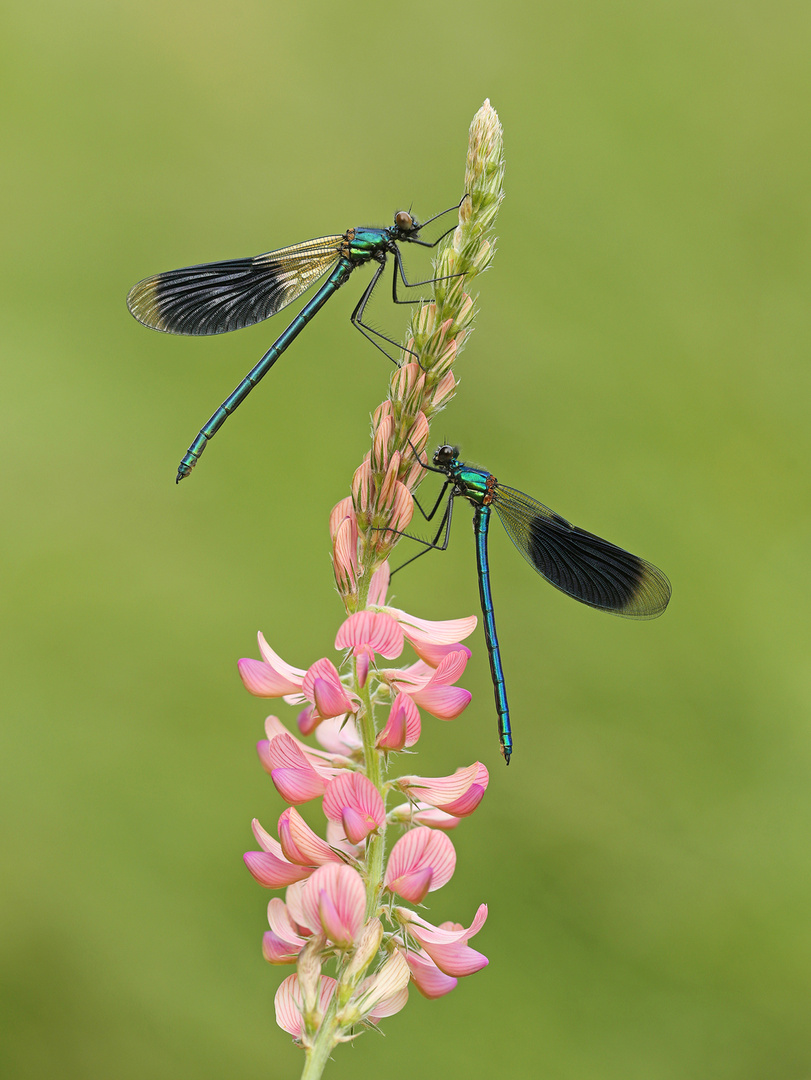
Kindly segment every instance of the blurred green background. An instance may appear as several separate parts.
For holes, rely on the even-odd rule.
[[[483,899],[491,915],[477,942],[491,966],[436,1004],[414,994],[406,1010],[336,1054],[327,1076],[534,1076],[577,1080],[811,1077],[809,522],[809,130],[811,11],[807,3],[591,1],[575,4],[408,4],[183,0],[6,4],[1,42],[3,210],[2,361],[3,819],[4,825],[2,1071],[7,1078],[296,1077],[302,1054],[274,1024],[272,997],[286,971],[266,966],[259,951],[267,897],[241,866],[253,814],[272,828],[283,805],[254,756],[267,707],[240,687],[235,659],[255,655],[258,628],[296,666],[330,653],[342,610],[333,591],[326,521],[368,445],[368,416],[384,395],[389,367],[347,324],[367,271],[340,292],[220,435],[190,480],[176,488],[175,468],[194,433],[284,326],[286,316],[235,335],[198,341],[149,333],[128,316],[123,299],[139,277],[189,263],[251,254],[357,224],[387,224],[400,206],[427,217],[461,197],[468,123],[488,95],[504,122],[508,172],[495,267],[480,281],[481,317],[458,367],[462,389],[432,433],[563,514],[660,564],[675,587],[667,616],[647,625],[602,617],[544,586],[494,526],[493,581],[516,735],[514,764],[502,767],[481,630],[464,680],[475,702],[454,725],[425,720],[418,771],[434,775],[481,758],[492,771],[483,807],[457,831],[458,872],[426,914],[467,923]],[[472,537],[461,506],[450,553],[425,558],[395,582],[397,602],[424,618],[479,613]],[[398,336],[406,322],[381,289],[373,318]],[[428,258],[413,251],[407,263],[421,277]]]

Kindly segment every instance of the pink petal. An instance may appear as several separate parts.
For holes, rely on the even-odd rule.
[[[312,705],[308,705],[299,713],[296,719],[296,726],[302,735],[310,735],[318,726],[322,721],[323,717],[320,716],[316,707]]]
[[[330,777],[337,771],[331,766],[343,764],[341,760],[336,761],[337,754],[310,747],[291,734],[278,718],[271,715],[266,718],[265,729],[269,742],[279,735],[284,735],[293,743],[308,763],[323,775]],[[324,723],[328,726],[334,722],[332,718]],[[288,763],[278,762],[279,765]]]
[[[367,1019],[375,1023],[384,1018],[396,1014],[404,1008],[408,1001],[408,988],[407,986],[385,999],[369,1013]]]
[[[411,910],[403,907],[394,908],[394,913],[399,922],[406,925],[410,931],[416,927],[422,936],[428,940],[444,943],[466,942],[480,931],[486,921],[488,913],[488,906],[481,903],[469,928],[453,922],[446,922],[437,927]]]
[[[290,683],[281,677],[270,667],[266,663],[249,658],[243,658],[238,661],[238,670],[244,685],[248,691],[256,696],[265,697],[281,697],[289,692]]]
[[[382,797],[370,780],[361,774],[345,772],[340,774],[330,781],[325,791],[323,807],[326,818],[335,821],[342,821],[348,838],[354,843],[359,843],[372,831],[380,827],[385,819],[385,811]]]
[[[443,657],[435,672],[432,681],[438,683],[452,684],[456,682],[464,672],[468,660],[471,654],[470,650],[465,647],[452,650]]]
[[[353,710],[353,702],[341,682],[338,671],[329,659],[321,658],[308,669],[302,682],[302,691],[308,700],[314,702],[319,713],[323,717],[336,716]]]
[[[384,882],[386,887],[415,903],[421,902],[427,892],[437,890],[449,881],[453,874],[456,863],[456,854],[452,842],[446,834],[421,826],[405,833],[394,845],[389,856]]]
[[[358,564],[358,525],[354,510],[340,521],[333,535],[333,562],[335,577],[339,585],[346,589],[354,591],[356,587]]]
[[[455,651],[464,651],[469,659],[472,654],[467,647],[456,643],[448,645],[440,644],[432,644],[423,640],[416,640],[408,635],[406,635],[415,651],[420,658],[433,668],[437,668],[446,655]]]
[[[444,809],[449,805],[453,805],[468,794],[472,786],[477,785],[481,786],[481,763],[475,761],[471,766],[458,770],[449,777],[422,777],[413,775],[400,777],[396,782],[396,787],[416,800]]]
[[[477,626],[477,616],[471,616],[453,620],[432,621],[419,619],[400,609],[390,608],[388,609],[401,625],[406,637],[411,641],[439,645],[455,645],[471,634]]]
[[[417,809],[412,815],[412,819],[414,823],[434,828],[438,828],[444,831],[448,831],[457,827],[461,823],[461,818],[439,809],[431,807],[426,807],[421,809]]]
[[[402,652],[404,639],[402,630],[395,619],[387,613],[365,610],[350,615],[339,629],[335,642],[335,649],[357,648],[368,645],[377,653],[389,659],[398,657]]]
[[[391,708],[387,723],[378,736],[376,742],[378,748],[388,750],[401,750],[405,747],[413,746],[418,740],[421,730],[421,722],[419,712],[412,700],[407,694],[399,692]]]
[[[413,695],[414,690],[422,688],[428,684],[435,675],[435,669],[419,659],[417,662],[404,668],[396,669],[385,669],[381,673],[390,683]]]
[[[283,812],[279,819],[278,828],[282,851],[289,861],[300,865],[312,867],[328,862],[341,862],[340,858],[306,823],[300,814],[292,806]]]
[[[354,504],[360,512],[364,512],[368,507],[374,490],[371,473],[370,453],[368,453],[354,474],[352,484],[352,495]]]
[[[329,681],[316,677],[313,681],[312,687],[313,701],[320,717],[327,718],[345,714],[352,704],[341,686],[337,686]]]
[[[374,653],[370,646],[360,646],[355,652],[355,657],[358,685],[360,689],[364,688],[366,684],[369,670],[374,658]]]
[[[379,607],[385,605],[385,598],[388,590],[390,578],[390,571],[388,562],[384,562],[373,572],[370,582],[367,600],[368,607]]]
[[[313,770],[280,768],[272,770],[271,778],[278,792],[286,802],[296,805],[310,801],[322,795],[326,787],[326,781]]]
[[[302,936],[311,936],[321,931],[320,924],[316,918],[311,925],[303,907],[302,898],[305,881],[300,881],[289,886],[285,893],[285,906],[292,922]],[[271,923],[271,929],[278,931]]]
[[[267,753],[267,758],[271,768],[271,777],[277,789],[286,801],[292,803],[303,803],[324,793],[327,781],[309,762],[297,743],[290,735],[278,735],[269,742]]]
[[[443,811],[420,802],[402,803],[388,812],[389,820],[395,823],[423,825],[448,831],[459,826],[461,819]]]
[[[277,991],[274,1001],[277,1025],[297,1039],[301,1036],[303,1026],[302,1017],[303,1003],[297,975],[293,974],[284,980]],[[321,975],[319,993],[319,1012],[323,1015],[328,1007],[337,987],[336,979]]]
[[[431,889],[434,876],[433,869],[428,867],[403,872],[396,876],[387,874],[387,888],[412,903],[420,904]]]
[[[437,718],[445,720],[452,720],[461,714],[471,701],[472,696],[470,692],[460,687],[446,686],[440,685],[427,687],[412,694],[413,700],[420,706]]]
[[[412,493],[405,484],[398,480],[394,483],[394,490],[392,498],[388,526],[393,530],[401,532],[407,527],[413,517],[414,503]]]
[[[258,820],[254,818],[251,824],[252,831],[262,850],[270,853],[281,859],[285,859],[280,843],[265,830],[261,825]]]
[[[330,537],[334,540],[337,529],[344,519],[353,515],[354,509],[351,496],[347,496],[336,504],[330,514],[329,523],[329,529]]]
[[[263,958],[268,962],[275,965],[283,965],[295,962],[306,942],[302,940],[300,945],[278,937],[273,931],[267,931],[263,934],[262,947]]]
[[[362,741],[358,733],[354,720],[351,716],[327,718],[316,730],[316,739],[332,757],[340,755],[344,760],[362,747]],[[323,751],[313,751],[313,753],[323,753]]]
[[[482,954],[462,943],[447,945],[432,943],[427,944],[421,940],[418,934],[413,934],[440,970],[447,975],[458,977],[462,977],[475,973],[489,964],[488,958]]]
[[[394,909],[396,916],[405,926],[410,936],[414,938],[435,963],[439,969],[447,975],[459,977],[471,974],[490,963],[485,956],[467,945],[467,940],[478,932],[487,917],[487,905],[480,905],[471,927],[467,930],[454,924],[445,924],[439,928],[433,926],[415,913],[403,908]]]
[[[446,813],[460,818],[468,816],[473,813],[481,801],[489,783],[489,774],[484,764],[478,763],[479,769],[475,782],[470,787],[466,793],[450,802],[442,804],[442,810]]]
[[[343,852],[348,855],[354,860],[361,858],[364,850],[363,844],[354,844],[346,837],[342,822],[335,822],[327,820],[326,836],[327,840],[331,847]]]
[[[393,1015],[401,1010],[407,1002],[410,971],[406,960],[400,952],[394,951],[377,973],[363,980],[350,1001],[348,1011],[356,1010],[373,1021]]]
[[[312,868],[295,865],[279,858],[268,852],[247,852],[243,857],[247,867],[254,878],[261,886],[268,888],[281,888],[308,877],[313,873]]]
[[[277,897],[273,897],[268,904],[268,921],[270,929],[280,938],[290,941],[305,943],[306,939],[299,934],[298,929],[291,916],[286,904]]]
[[[457,986],[458,980],[441,972],[426,954],[421,955],[413,950],[408,950],[404,954],[411,972],[412,979],[419,992],[428,999],[436,999],[450,992]]]
[[[278,697],[295,692],[300,690],[304,672],[291,666],[281,659],[267,644],[261,632],[258,637],[260,651],[263,657],[263,662],[247,659],[240,660],[238,665],[240,674],[247,689],[256,696]]]
[[[358,872],[348,866],[331,863],[318,868],[308,880],[302,890],[301,901],[303,911],[309,925],[320,925],[329,938],[337,945],[347,946],[354,941],[363,924],[366,900],[364,883]]]

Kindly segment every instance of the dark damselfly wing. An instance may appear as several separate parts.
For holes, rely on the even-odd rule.
[[[143,280],[132,288],[127,299],[128,309],[138,321],[151,328],[173,334],[199,336],[221,334],[253,325],[270,317],[294,300],[335,265],[340,255],[343,235],[321,237],[254,257],[204,264],[158,274]]]
[[[671,589],[668,579],[657,567],[597,536],[575,526],[544,505],[515,489],[497,484],[491,501],[511,539],[530,564],[551,584],[569,596],[591,607],[628,618],[651,619],[661,615],[669,602]]]

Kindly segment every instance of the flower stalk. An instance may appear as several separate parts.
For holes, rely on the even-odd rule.
[[[435,926],[397,900],[420,906],[453,875],[457,857],[449,833],[479,806],[490,776],[479,761],[444,777],[388,776],[397,753],[415,746],[422,732],[421,710],[447,722],[461,715],[472,696],[457,684],[471,653],[461,642],[476,628],[476,617],[431,623],[387,604],[388,558],[413,514],[413,493],[420,482],[431,420],[456,394],[454,366],[470,332],[477,307],[471,284],[493,261],[493,225],[501,199],[504,168],[500,122],[486,101],[471,124],[464,185],[456,229],[437,250],[433,296],[415,310],[404,342],[402,362],[390,379],[388,395],[373,415],[371,448],[352,478],[351,493],[334,507],[329,520],[335,581],[347,614],[334,640],[341,659],[320,658],[304,670],[286,663],[259,634],[260,660],[241,659],[239,672],[249,692],[299,706],[298,734],[316,737],[318,749],[305,743],[273,715],[266,720],[266,738],[257,745],[260,761],[288,806],[279,819],[276,838],[256,821],[252,827],[260,850],[247,853],[244,862],[259,885],[286,893],[270,899],[262,955],[272,964],[297,966],[276,991],[276,1019],[305,1050],[304,1080],[319,1080],[333,1048],[405,1007],[410,986],[429,998],[441,997],[488,961],[467,943],[483,926],[488,910],[482,903],[469,927],[447,922]],[[321,798],[326,840],[310,827],[295,807]],[[417,660],[392,669],[380,662],[400,658],[407,642]]]

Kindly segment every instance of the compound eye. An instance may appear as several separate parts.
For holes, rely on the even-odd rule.
[[[401,230],[405,232],[413,231],[414,227],[414,219],[407,211],[398,211],[395,216],[395,225]]]

